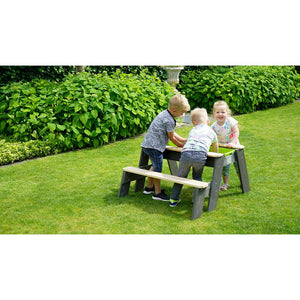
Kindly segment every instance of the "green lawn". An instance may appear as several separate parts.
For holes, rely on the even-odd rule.
[[[286,106],[235,117],[240,122],[240,142],[246,147],[245,152],[251,189],[250,193],[242,194],[237,176],[233,167],[231,168],[230,187],[227,192],[220,192],[217,209],[209,213],[204,211],[201,218],[191,221],[192,199],[193,188],[184,187],[181,195],[182,201],[176,208],[170,208],[167,202],[155,201],[139,192],[135,194],[133,184],[127,197],[117,198],[123,167],[138,165],[142,136],[114,143],[95,149],[88,149],[60,154],[0,168],[0,234],[48,234],[52,233],[97,234],[267,234],[300,234],[300,150],[299,127],[300,103],[297,102]],[[191,127],[183,127],[176,131],[183,136],[187,136]],[[206,168],[204,174],[204,180],[210,180],[212,169]],[[169,194],[173,184],[163,181],[162,185]],[[168,172],[167,163],[164,162],[164,172]],[[206,198],[204,209],[208,206]]]

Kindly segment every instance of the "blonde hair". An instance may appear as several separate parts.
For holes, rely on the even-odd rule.
[[[190,110],[190,106],[187,99],[184,95],[180,94],[177,94],[170,98],[168,108],[170,109],[174,109],[181,110],[185,112],[189,111]]]
[[[221,106],[224,106],[228,114],[229,117],[231,115],[231,111],[228,105],[225,101],[218,101],[214,103],[213,108],[213,114],[217,108]]]
[[[208,118],[207,110],[204,108],[195,108],[191,113],[191,120],[197,122],[197,124],[201,124],[205,123],[206,125]]]

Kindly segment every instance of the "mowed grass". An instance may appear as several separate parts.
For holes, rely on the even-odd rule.
[[[128,197],[118,198],[118,192],[122,174],[122,168],[126,166],[138,166],[142,136],[121,141],[93,149],[87,149],[50,156],[0,168],[0,234],[7,234],[300,234],[300,150],[299,127],[300,103],[297,102],[283,107],[261,111],[245,115],[235,116],[240,124],[240,142],[244,145],[251,192],[242,194],[235,168],[231,167],[230,188],[225,192],[220,192],[217,209],[211,212],[206,212],[207,202],[206,198],[203,215],[197,220],[191,221],[192,201],[193,188],[184,186],[181,195],[182,202],[176,208],[170,208],[167,202],[155,201],[149,196],[134,192],[134,184],[132,184]],[[203,180],[211,181],[212,168],[205,168]],[[186,138],[191,127],[187,126],[176,131]],[[163,181],[162,185],[170,195],[173,184]],[[169,173],[166,160],[163,171]]]

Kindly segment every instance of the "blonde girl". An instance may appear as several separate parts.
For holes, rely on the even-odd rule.
[[[227,144],[227,147],[231,148],[235,146],[240,144],[239,141],[239,130],[238,121],[231,117],[231,113],[230,109],[228,105],[225,101],[218,101],[214,103],[213,110],[213,114],[216,121],[212,125],[212,129],[216,132],[219,143]],[[229,172],[230,164],[223,167],[223,185],[221,186],[221,190],[227,190],[229,186],[228,181],[229,183]],[[236,161],[234,165],[239,176],[239,171]]]

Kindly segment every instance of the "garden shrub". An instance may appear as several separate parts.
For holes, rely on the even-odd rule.
[[[18,141],[39,140],[53,142],[58,144],[59,149],[66,150],[101,145],[117,139],[134,136],[147,130],[149,125],[158,112],[166,108],[170,97],[175,93],[167,83],[163,82],[156,76],[141,71],[140,75],[125,74],[118,71],[110,76],[105,72],[98,74],[92,74],[84,72],[68,75],[63,82],[51,82],[44,80],[36,80],[26,83],[14,83],[0,88],[0,134],[12,137]]]
[[[299,96],[300,76],[295,71],[295,67],[285,66],[235,66],[218,72],[215,68],[202,71],[198,70],[192,71],[181,77],[181,82],[177,88],[187,96],[192,108],[197,107],[203,107],[211,112],[214,101],[225,100],[229,105],[231,109],[234,113],[246,113],[287,104],[292,102]]]
[[[42,157],[53,154],[57,154],[59,152],[54,143],[47,142],[35,140],[36,141],[20,142],[8,142],[4,139],[0,141],[0,166],[10,164],[16,162],[22,161],[28,159],[39,157]]]

